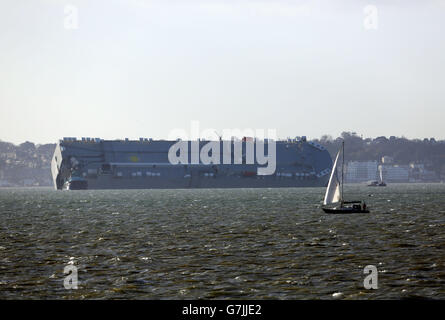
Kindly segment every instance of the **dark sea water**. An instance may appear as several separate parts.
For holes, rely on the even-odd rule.
[[[422,298],[445,299],[445,184],[397,184],[384,188],[348,185],[344,189],[349,199],[365,199],[372,212],[366,215],[327,215],[319,209],[325,188],[170,190],[59,191],[43,188],[15,189],[0,189],[0,299],[237,299],[381,299]],[[78,268],[78,290],[67,290],[64,286],[64,267],[72,264]],[[378,290],[364,289],[364,268],[372,264],[378,269]]]

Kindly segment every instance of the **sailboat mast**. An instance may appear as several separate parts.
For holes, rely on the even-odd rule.
[[[344,159],[345,155],[344,150],[344,141],[342,141],[342,174],[341,191],[341,200],[343,200],[343,194],[344,178]]]

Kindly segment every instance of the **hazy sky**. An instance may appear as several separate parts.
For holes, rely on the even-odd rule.
[[[1,0],[0,5],[0,140],[18,143],[28,140],[38,143],[54,142],[63,137],[137,138],[142,137],[165,138],[174,127],[189,130],[191,120],[199,120],[202,128],[276,129],[279,137],[307,135],[311,139],[325,134],[337,136],[343,131],[355,131],[365,137],[387,136],[426,137],[445,139],[445,1],[434,0],[418,1],[375,0],[301,1],[196,0],[191,1],[109,0],[68,1],[44,0]],[[364,10],[368,4],[377,9],[377,16]]]

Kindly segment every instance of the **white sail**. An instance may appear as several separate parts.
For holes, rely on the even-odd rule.
[[[379,169],[380,173],[380,182],[383,182],[383,171],[382,173],[383,169],[382,171],[382,166],[379,166],[380,171]]]
[[[336,171],[338,158],[339,158],[340,150],[338,151],[331,173],[328,185],[326,191],[323,204],[326,205],[333,203],[339,202],[341,200],[340,185],[337,175],[337,169]]]

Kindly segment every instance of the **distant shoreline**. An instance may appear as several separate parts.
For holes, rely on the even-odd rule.
[[[386,188],[391,186],[408,185],[441,185],[445,184],[443,180],[442,182],[405,182],[389,183]],[[0,186],[0,190],[23,189],[49,189],[54,190],[54,186]],[[316,188],[325,190],[325,187],[309,187],[305,188],[291,187],[285,187],[283,188],[275,188],[278,189],[312,189]],[[355,186],[360,185],[358,186],[368,187],[366,181],[361,183],[345,183],[345,186]],[[269,188],[223,188],[224,190],[233,189],[235,190],[240,189],[271,189]],[[370,190],[377,189],[385,189],[385,187],[373,187],[369,186]],[[206,188],[191,188],[194,190],[210,190]],[[172,190],[170,189],[141,189],[144,190]],[[100,191],[107,190],[115,190],[113,189],[95,189]],[[189,188],[185,189],[173,189],[176,190],[192,190]],[[218,188],[212,188],[211,190],[218,190]],[[133,190],[131,189],[122,189],[125,190]],[[142,190],[140,189],[132,189],[135,190]],[[90,189],[85,191],[91,191]]]

